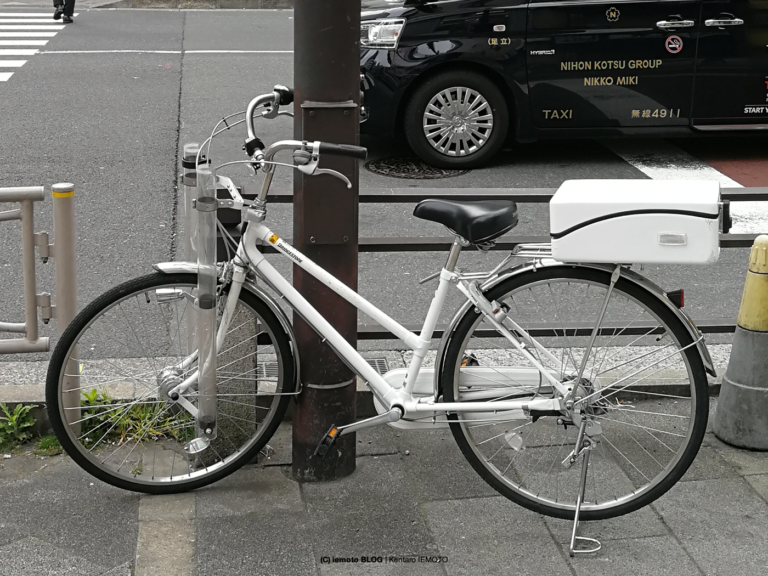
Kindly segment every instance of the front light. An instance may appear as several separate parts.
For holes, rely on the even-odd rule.
[[[398,42],[403,28],[405,24],[405,20],[401,19],[395,20],[384,20],[361,22],[361,46],[367,48],[377,48],[392,49],[396,48]]]

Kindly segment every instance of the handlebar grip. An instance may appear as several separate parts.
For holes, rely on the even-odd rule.
[[[319,150],[321,154],[326,153],[341,156],[345,156],[365,160],[367,157],[367,148],[354,145],[320,143]]]
[[[293,89],[280,85],[274,86],[274,92],[278,93],[280,98],[279,105],[288,105],[294,102],[294,93]]]

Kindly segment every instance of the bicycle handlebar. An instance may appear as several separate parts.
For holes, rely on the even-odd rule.
[[[353,145],[325,143],[321,142],[319,146],[319,152],[324,153],[355,158],[365,160],[367,157],[367,149],[363,147]]]

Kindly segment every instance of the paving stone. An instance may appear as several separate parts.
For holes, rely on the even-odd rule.
[[[167,521],[144,521],[139,523],[139,529],[136,556],[135,560],[136,568],[135,572],[136,576],[187,576],[194,573],[195,567],[195,545],[196,527],[193,519],[187,520],[177,518]]]
[[[419,515],[414,497],[407,488],[406,477],[401,457],[395,455],[358,458],[356,470],[353,474],[343,479],[331,482],[302,484],[302,495],[308,511],[313,517],[359,514],[364,517],[377,511],[413,520],[417,519]]]
[[[724,458],[720,452],[710,445],[702,445],[694,461],[679,482],[716,479],[721,478],[731,478],[738,477],[738,473],[734,467]]]
[[[133,566],[133,562],[127,562],[117,567],[104,573],[102,576],[134,576]]]
[[[477,474],[460,451],[449,429],[402,431],[397,443],[411,488],[419,502],[467,497],[491,496],[499,494]]]
[[[502,497],[493,497],[425,503],[421,507],[439,550],[440,555],[449,557],[444,567],[449,576],[475,576],[479,574],[486,576],[505,575],[561,575],[569,573],[569,568],[558,546],[552,539],[540,516],[513,504]]]
[[[384,455],[399,453],[398,444],[398,435],[408,434],[404,431],[386,425],[361,430],[357,432],[357,456]]]
[[[386,509],[371,508],[367,514],[351,514],[341,515],[311,514],[311,535],[316,556],[320,564],[322,556],[335,557],[390,556],[435,555],[437,551],[431,535],[418,511],[411,515],[389,514]]]
[[[268,442],[268,448],[263,449],[261,454],[257,455],[257,461],[260,465],[267,466],[283,466],[292,464],[292,428],[290,422],[283,422],[279,426],[276,432]]]
[[[707,434],[705,437],[705,443],[712,446],[722,457],[725,461],[735,468],[738,473],[742,475],[755,474],[768,474],[768,452],[764,451],[763,452],[740,449],[727,444],[718,439],[714,434]]]
[[[260,467],[248,466],[216,483],[196,491],[196,514],[198,518],[233,516],[252,514],[267,514],[287,512],[302,512],[305,508],[302,500],[298,483],[289,478],[290,469],[285,467]]]
[[[77,556],[98,565],[116,566],[132,560],[135,554],[137,537],[138,495],[109,486],[89,476],[68,459],[63,465],[42,470],[27,478],[3,485],[0,501],[0,517],[3,521],[17,526],[20,531],[61,549],[76,550]]]
[[[616,518],[599,521],[581,522],[579,530],[580,535],[604,541],[633,538],[644,538],[656,536],[669,536],[669,532],[658,514],[649,507],[645,507],[635,512]],[[543,517],[546,523],[559,543],[564,544],[570,544],[573,521],[557,519],[549,517]]]
[[[139,515],[139,522],[155,521],[192,520],[195,516],[195,492],[187,492],[189,493],[164,495],[143,495],[140,498]]]
[[[94,564],[55,547],[43,541],[29,537],[0,548],[0,576],[16,576],[20,575],[29,576],[49,576],[53,574],[64,576],[86,576],[103,574],[108,568]]]
[[[612,540],[597,553],[581,555],[571,560],[571,564],[577,576],[612,576],[630,573],[634,576],[696,576],[701,574],[698,568],[685,551],[670,535],[665,537],[637,538],[622,540]],[[568,545],[564,545],[563,552],[568,555]]]
[[[409,558],[407,562],[396,560],[388,561],[385,556],[384,560],[388,563],[381,564],[343,563],[320,564],[320,576],[434,576],[442,576],[446,574],[444,567],[440,564],[419,561],[417,557]]]
[[[749,475],[744,477],[745,479],[760,496],[768,503],[768,474],[760,474],[758,475]]]
[[[768,548],[765,543],[768,532],[768,504],[759,497],[742,478],[686,482],[677,484],[666,496],[653,504],[663,517],[666,523],[706,574],[736,576],[751,576],[768,572]]]
[[[71,462],[67,456],[63,455],[41,457],[34,455],[23,455],[13,454],[10,459],[4,459],[0,460],[0,487],[6,482],[12,482],[26,479],[43,470],[51,470],[56,467],[65,464],[65,460]]]
[[[25,535],[21,528],[15,524],[10,523],[7,519],[3,519],[0,523],[0,546],[4,546],[16,540],[22,539]]]
[[[252,514],[237,516],[197,518],[198,576],[219,576],[223,574],[230,576],[254,576],[317,576],[315,557],[312,549],[310,535],[307,529],[308,517],[306,513],[286,513]]]

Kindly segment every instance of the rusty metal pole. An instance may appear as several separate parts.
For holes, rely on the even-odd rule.
[[[358,144],[360,0],[337,0],[332,3],[315,0],[294,0],[294,43],[295,137],[301,140],[348,144]],[[316,447],[331,426],[347,424],[355,419],[356,377],[311,328],[298,317],[293,318],[301,356],[301,373],[303,391],[297,400],[293,417],[293,476],[300,481],[329,481],[347,476],[355,470],[356,435],[342,436],[323,460],[313,456]],[[357,289],[358,241],[358,166],[356,160],[327,155],[321,158],[320,166],[335,169],[345,174],[353,184],[351,191],[339,180],[326,176],[308,177],[296,171],[294,179],[294,241],[297,248],[353,289]],[[356,345],[357,310],[294,265],[294,285],[352,345]]]

